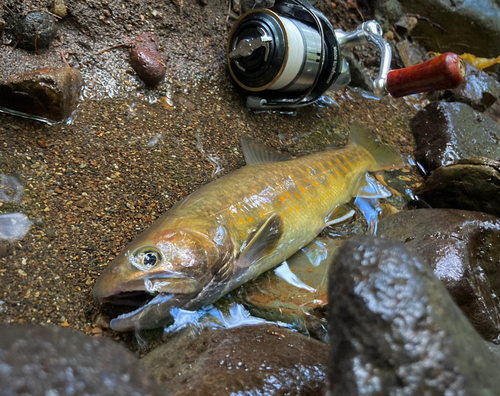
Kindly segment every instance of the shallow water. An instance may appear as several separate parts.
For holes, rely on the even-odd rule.
[[[239,141],[242,134],[246,133],[276,149],[300,155],[345,143],[349,125],[355,118],[368,125],[383,142],[403,147],[408,155],[412,149],[408,121],[415,111],[403,101],[371,100],[356,92],[331,93],[316,105],[302,109],[292,116],[276,112],[255,114],[244,108],[243,99],[235,89],[228,76],[223,75],[191,85],[177,81],[168,92],[162,91],[152,100],[145,88],[138,88],[125,98],[94,100],[84,96],[71,124],[48,125],[0,113],[0,146],[2,157],[0,172],[6,175],[15,175],[24,188],[24,198],[19,202],[2,202],[1,213],[23,212],[34,224],[24,239],[0,249],[1,277],[2,306],[1,321],[8,323],[54,323],[72,327],[91,334],[104,317],[92,297],[92,286],[102,270],[124,247],[162,213],[183,197],[217,177],[245,165]],[[416,177],[412,170],[405,169],[389,176],[406,186]],[[114,334],[133,346],[135,337],[125,334]]]

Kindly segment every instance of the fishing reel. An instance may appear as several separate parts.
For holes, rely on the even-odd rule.
[[[361,45],[374,45],[380,50],[380,67],[379,76],[373,82],[373,93],[380,97],[387,93],[394,94],[398,89],[405,94],[448,88],[461,82],[465,74],[463,65],[456,55],[443,63],[441,59],[437,72],[439,76],[432,75],[429,81],[429,67],[417,70],[399,69],[408,71],[396,75],[390,69],[392,53],[390,45],[383,39],[381,26],[375,21],[364,22],[353,32],[335,30],[324,14],[314,9],[308,0],[277,0],[272,10],[268,9],[257,9],[249,11],[236,22],[230,33],[227,45],[227,59],[230,73],[236,83],[248,93],[246,105],[253,110],[294,109],[314,103],[328,90],[339,90],[350,82],[349,64],[342,56],[342,50]],[[438,83],[446,80],[444,88]],[[450,72],[455,73],[450,81]],[[430,73],[437,74],[435,68]]]

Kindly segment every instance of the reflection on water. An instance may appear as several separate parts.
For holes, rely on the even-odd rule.
[[[32,223],[24,214],[20,213],[10,213],[6,214],[0,215],[0,239],[9,242],[13,242],[22,239],[28,232],[31,227]]]
[[[209,326],[215,328],[224,328],[228,329],[245,325],[253,325],[267,323],[271,323],[264,319],[255,317],[247,311],[243,305],[233,302],[226,314],[220,309],[212,305],[196,311],[192,311],[176,308],[172,308],[170,312],[174,319],[174,323],[165,329],[166,334],[176,332],[188,325],[200,325]]]
[[[4,202],[9,202],[18,203],[22,200],[24,193],[24,189],[20,182],[16,178],[12,176],[8,176],[4,174],[0,174],[0,200]]]

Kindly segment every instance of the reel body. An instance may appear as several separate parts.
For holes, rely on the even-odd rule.
[[[292,108],[305,106],[317,100],[329,89],[337,89],[348,84],[350,80],[348,64],[341,56],[341,48],[357,45],[383,41],[384,56],[388,66],[391,57],[390,48],[382,38],[380,26],[374,21],[364,24],[353,33],[345,33],[339,30],[335,31],[326,17],[318,11],[306,0],[282,0],[276,2],[272,11],[268,9],[252,10],[241,17],[235,24],[230,34],[227,46],[227,55],[230,73],[238,85],[250,93],[247,99],[247,107],[255,109]],[[366,34],[379,36],[375,39],[367,40]],[[366,30],[365,25],[371,28]]]

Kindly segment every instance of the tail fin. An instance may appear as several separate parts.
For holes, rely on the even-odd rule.
[[[363,147],[372,155],[376,162],[374,169],[369,169],[367,170],[372,171],[395,168],[401,168],[404,164],[400,154],[393,149],[378,142],[374,138],[367,127],[358,121],[354,121],[351,125],[350,130],[350,139],[349,144],[356,144]]]

